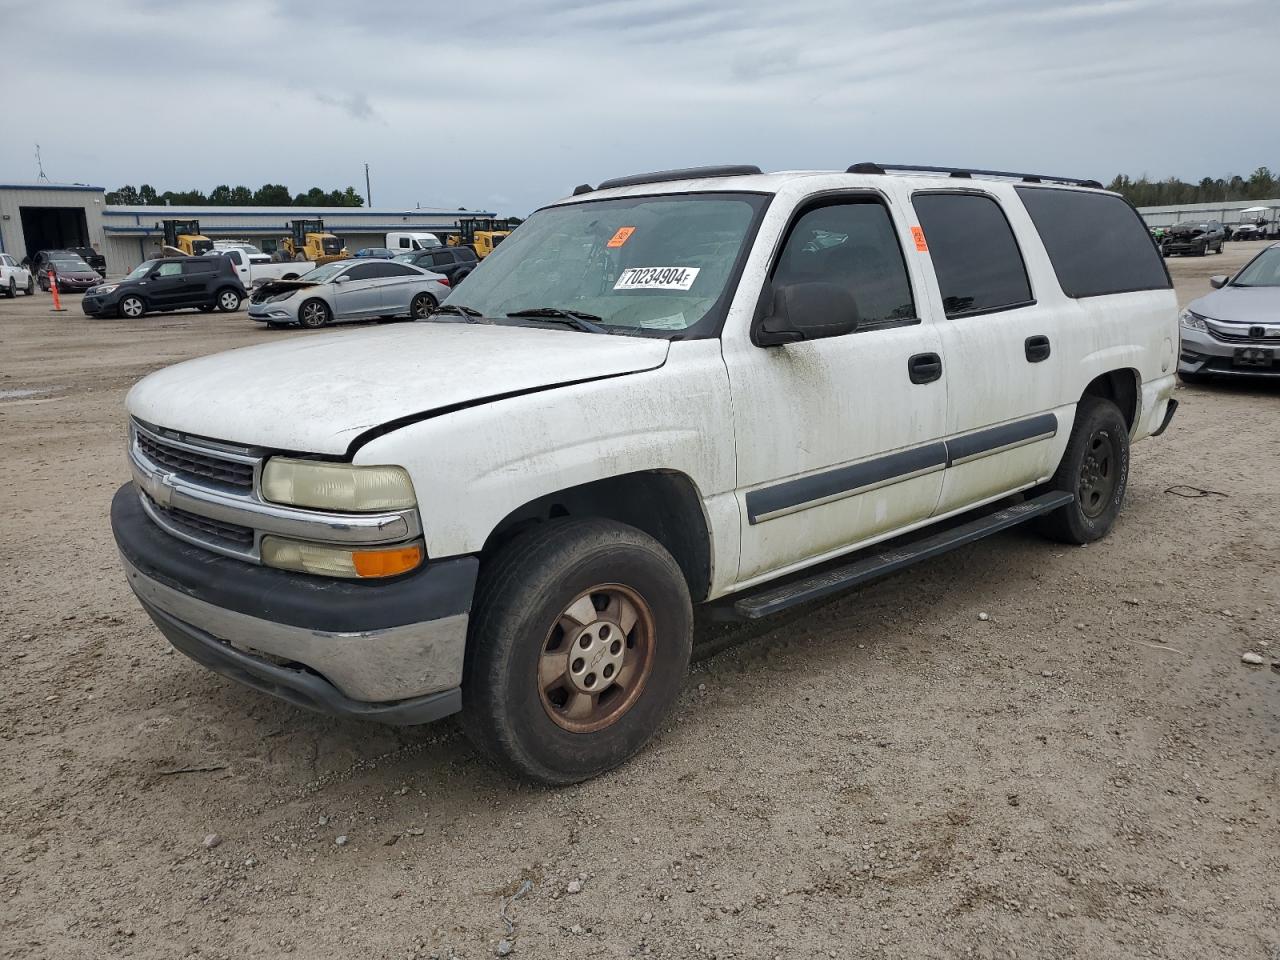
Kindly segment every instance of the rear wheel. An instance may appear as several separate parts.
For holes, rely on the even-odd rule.
[[[332,320],[331,312],[328,306],[322,301],[315,298],[304,303],[299,309],[298,317],[300,325],[307,328],[314,329],[328,325]]]
[[[233,312],[239,309],[242,299],[238,291],[230,288],[225,288],[217,293],[216,302],[218,309],[224,312]]]
[[[25,294],[28,296],[34,296],[36,286],[34,276],[29,275],[25,290]]]
[[[120,317],[128,319],[135,319],[140,318],[146,313],[146,307],[144,301],[138,296],[130,295],[121,299],[118,306],[118,313]]]
[[[438,304],[434,297],[426,293],[419,293],[413,299],[410,306],[410,315],[414,320],[424,319],[432,314],[437,309]]]
[[[1067,543],[1082,544],[1098,540],[1110,531],[1118,515],[1126,491],[1129,468],[1129,439],[1128,426],[1116,405],[1109,400],[1091,396],[1084,398],[1078,406],[1072,433],[1062,460],[1046,489],[1066,491],[1075,495],[1074,501],[1046,516],[1039,522],[1040,532],[1052,539]]]
[[[516,538],[484,565],[478,585],[467,646],[463,723],[469,738],[492,759],[519,776],[550,785],[563,785],[593,777],[627,760],[653,736],[678,697],[692,646],[692,610],[688,589],[678,564],[660,544],[634,528],[600,518],[550,521]]]

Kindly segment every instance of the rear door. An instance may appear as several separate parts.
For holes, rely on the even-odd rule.
[[[1027,237],[1035,234],[1021,204],[1003,190],[975,188],[914,190],[910,198],[933,271],[932,294],[947,372],[948,404],[946,431],[947,465],[936,513],[942,514],[987,501],[1028,485],[1052,472],[1050,458],[1059,449],[1054,437],[1072,426],[1058,414],[1065,393],[1063,367],[1069,353],[1060,339],[1070,307],[1057,299],[1039,302],[1010,219],[1015,218]]]
[[[425,278],[420,271],[406,265],[389,261],[382,261],[379,265],[379,275],[378,282],[381,298],[381,313],[385,315],[403,315],[408,314],[412,298],[421,288]]]
[[[349,268],[340,276],[346,279],[342,282],[332,283],[334,315],[336,320],[365,318],[378,315],[381,311],[381,292],[378,286],[378,261],[370,261],[357,264]]]
[[[174,304],[188,307],[200,306],[212,302],[213,296],[212,286],[222,264],[221,256],[200,256],[181,262],[184,283],[180,289],[182,300]]]

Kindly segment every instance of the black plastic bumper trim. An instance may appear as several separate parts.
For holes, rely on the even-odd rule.
[[[1174,416],[1178,408],[1179,402],[1177,399],[1170,399],[1167,404],[1166,412],[1159,426],[1152,432],[1151,437],[1159,437],[1166,430]]]
[[[111,523],[116,542],[124,557],[145,576],[215,606],[286,625],[337,633],[370,631],[435,620],[469,612],[480,560],[473,555],[429,562],[415,572],[393,579],[366,582],[334,579],[273,569],[218,555],[175,538],[157,527],[144,512],[135,487],[130,483],[118,489],[111,504]]]
[[[304,669],[278,665],[240,651],[201,630],[147,604],[142,605],[164,635],[176,649],[204,667],[227,678],[300,707],[323,713],[401,726],[424,724],[461,711],[461,688],[454,688],[425,696],[387,703],[372,703],[350,699],[321,676]]]

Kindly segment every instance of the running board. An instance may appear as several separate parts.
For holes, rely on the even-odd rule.
[[[1074,501],[1074,494],[1055,490],[899,547],[861,558],[849,564],[741,598],[734,603],[734,610],[741,617],[751,620],[764,618],[796,605],[818,599],[899,571],[918,562],[938,556],[1062,507]]]

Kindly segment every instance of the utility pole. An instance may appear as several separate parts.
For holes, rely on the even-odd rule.
[[[368,205],[371,209],[372,206],[370,180],[369,165],[366,161],[364,165],[366,178],[366,197]]]

